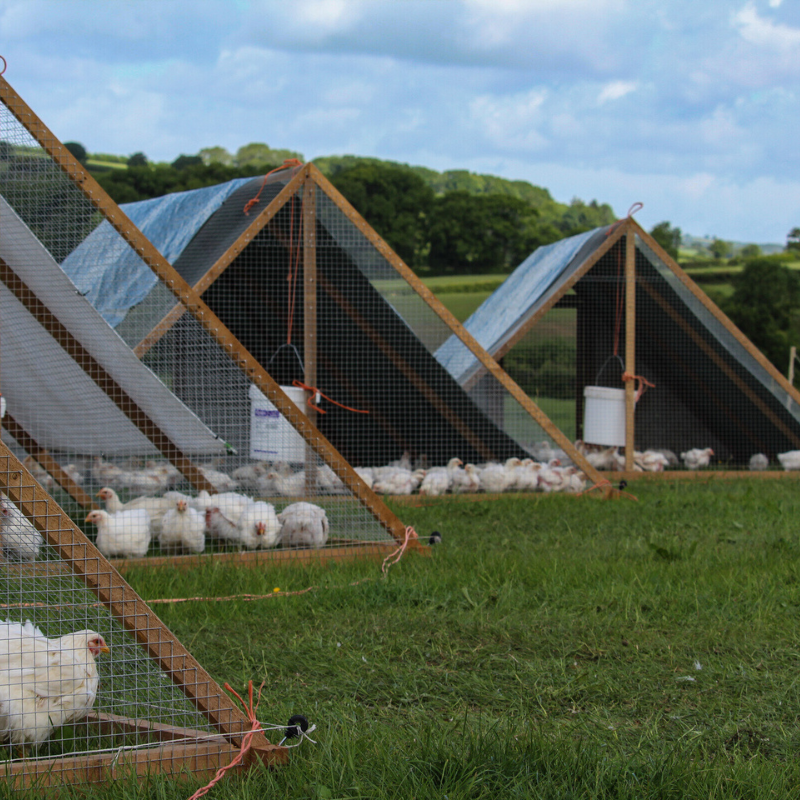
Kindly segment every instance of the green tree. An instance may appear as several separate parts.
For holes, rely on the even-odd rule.
[[[709,249],[714,258],[719,259],[729,258],[731,255],[732,247],[731,243],[715,237],[710,244]]]
[[[143,152],[136,152],[129,157],[127,161],[127,167],[136,167],[145,166],[148,164],[148,160],[146,156]]]
[[[87,159],[87,152],[85,147],[81,143],[75,142],[65,142],[64,147],[73,155],[76,160],[82,164],[85,164]]]
[[[681,229],[677,227],[673,227],[669,221],[662,221],[654,226],[650,232],[651,235],[662,248],[677,262],[679,255],[679,250],[682,239],[682,233]]]
[[[204,164],[208,165],[214,163],[219,163],[227,166],[233,164],[233,157],[228,150],[220,146],[213,146],[215,147],[204,148],[200,150],[198,154]]]
[[[284,149],[272,149],[267,144],[261,143],[251,143],[239,148],[234,158],[234,164],[240,167],[251,166],[257,164],[274,164],[278,165],[282,164],[284,160],[294,158],[303,161],[303,155],[295,151]]]
[[[427,241],[428,216],[434,200],[433,190],[409,168],[385,164],[364,163],[339,171],[332,180],[333,184],[402,259],[414,269],[423,264]]]
[[[748,244],[743,246],[739,252],[739,256],[744,259],[749,259],[761,257],[762,253],[761,248],[756,244]]]
[[[193,156],[182,154],[173,161],[171,165],[174,169],[181,170],[186,169],[187,167],[200,165],[204,164],[202,158],[198,155],[193,155]]]
[[[523,200],[505,195],[476,195],[463,191],[452,191],[436,199],[431,213],[429,262],[432,269],[439,272],[503,272],[517,265],[536,245],[536,210]]]
[[[800,250],[800,227],[794,227],[787,236],[787,240],[786,251],[793,251]]]
[[[800,342],[800,275],[777,261],[762,257],[748,261],[743,270],[731,280],[735,291],[723,305],[723,309],[735,323],[782,373],[788,360],[790,345]]]

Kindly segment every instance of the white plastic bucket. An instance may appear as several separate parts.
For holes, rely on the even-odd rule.
[[[596,386],[585,386],[584,391],[585,402],[584,410],[583,440],[588,443],[609,446],[625,447],[626,441],[626,414],[625,389],[619,389]]]
[[[255,460],[301,462],[305,461],[305,441],[301,436],[263,393],[252,384],[249,389],[249,396],[251,404],[250,449],[250,457]],[[304,389],[292,386],[280,386],[284,393],[305,413],[306,409],[306,393]]]

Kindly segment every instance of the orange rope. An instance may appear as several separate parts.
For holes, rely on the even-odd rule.
[[[405,530],[405,538],[403,544],[396,550],[385,558],[381,567],[382,574],[385,579],[389,568],[398,562],[406,550],[410,540],[419,539],[413,527],[407,526]]]
[[[288,301],[287,320],[287,344],[291,344],[291,340],[296,299],[296,291],[299,273],[299,266],[301,249],[301,241],[303,226],[303,214],[304,198],[301,202],[300,209],[300,222],[298,226],[297,241],[295,245],[294,236],[295,204],[296,197],[292,196],[289,242],[289,273],[286,278],[289,285],[287,292]]]
[[[304,389],[312,393],[312,397],[308,399],[307,403],[310,407],[323,414],[328,413],[313,401],[317,395],[340,407],[355,413],[370,413],[369,410],[361,410],[352,408],[338,402],[330,398],[315,387],[306,384],[299,380],[294,380],[292,384],[293,386]]]
[[[188,800],[196,800],[206,794],[223,778],[226,771],[242,763],[246,755],[252,747],[252,740],[257,732],[262,728],[256,716],[256,712],[260,703],[261,694],[265,681],[259,686],[258,697],[254,707],[253,700],[253,683],[251,679],[248,684],[249,706],[241,697],[226,681],[225,688],[239,699],[251,723],[251,729],[243,736],[240,751],[229,764],[219,769],[213,779],[204,787],[194,793]]]
[[[302,162],[294,158],[292,159],[286,159],[282,165],[272,170],[265,175],[260,188],[256,196],[249,200],[244,207],[244,214],[249,215],[251,208],[259,202],[260,196],[269,176],[279,171],[286,169],[303,166]]]
[[[642,376],[633,374],[626,371],[624,371],[622,377],[623,382],[634,381],[638,381],[639,384],[635,391],[635,401],[637,403],[648,387],[651,388],[655,388],[655,384],[651,382]]]

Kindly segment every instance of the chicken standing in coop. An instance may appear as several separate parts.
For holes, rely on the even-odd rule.
[[[189,506],[185,499],[181,498],[175,502],[175,506],[167,511],[162,518],[159,536],[159,544],[161,548],[185,550],[192,553],[202,553],[205,547],[205,518],[203,513]]]
[[[680,456],[684,463],[687,469],[695,470],[709,466],[711,458],[715,453],[711,447],[703,449],[695,448],[681,453]]]
[[[36,750],[58,727],[82,720],[94,705],[99,682],[95,659],[101,653],[109,653],[109,648],[101,635],[91,630],[83,630],[50,640],[28,620],[24,625],[10,621],[0,622],[0,739],[20,748],[23,755],[26,745]]]
[[[769,469],[769,460],[768,456],[762,453],[757,453],[752,456],[749,461],[749,469],[752,471],[763,471]]]
[[[89,513],[84,521],[97,525],[97,534],[95,543],[100,552],[107,557],[118,556],[132,558],[146,555],[151,539],[151,525],[149,513],[144,509],[130,509],[111,514],[102,510],[95,510]]]
[[[777,458],[784,470],[788,471],[800,469],[800,449],[777,454]]]
[[[289,505],[278,515],[278,519],[281,524],[280,541],[284,546],[291,547],[322,548],[327,542],[329,531],[329,523],[324,509],[311,503],[301,502]]]
[[[0,534],[3,552],[6,557],[22,561],[35,561],[44,542],[42,536],[14,503],[5,494],[0,494]]]

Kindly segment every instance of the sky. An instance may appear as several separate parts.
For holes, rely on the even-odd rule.
[[[167,161],[217,144],[232,152],[252,141],[301,152],[307,160],[326,155],[356,154],[445,170],[460,169],[524,180],[546,188],[561,203],[576,198],[609,203],[619,217],[636,201],[645,204],[635,217],[646,229],[666,219],[689,234],[746,242],[783,244],[790,229],[800,225],[800,2],[794,0],[173,0],[0,0],[0,53],[8,63],[4,77],[61,141],[80,141],[89,151],[128,155],[141,150],[152,160]]]

